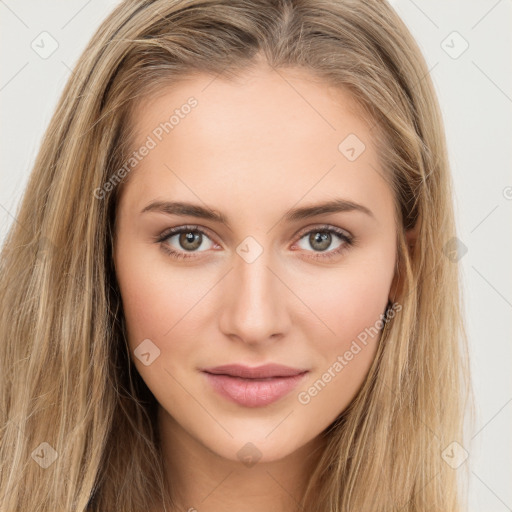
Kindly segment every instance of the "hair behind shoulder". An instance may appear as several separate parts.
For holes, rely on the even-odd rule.
[[[129,358],[120,294],[111,257],[117,199],[128,178],[133,139],[130,121],[135,102],[196,71],[233,77],[263,58],[275,71],[287,67],[302,68],[328,83],[351,92],[374,133],[382,163],[396,199],[398,272],[402,279],[394,297],[397,311],[384,329],[374,363],[356,399],[324,433],[329,442],[304,494],[304,511],[454,511],[462,510],[456,471],[443,460],[442,451],[454,441],[464,445],[463,415],[471,391],[457,259],[448,252],[456,234],[451,183],[442,118],[427,65],[414,39],[393,9],[385,1],[325,0],[126,0],[119,5],[98,28],[69,78],[43,140],[14,222],[4,243],[0,261],[0,425],[0,510],[146,511],[164,498],[172,508],[172,489],[166,488],[155,418],[157,404]],[[405,231],[415,228],[419,240],[412,251],[406,246]]]

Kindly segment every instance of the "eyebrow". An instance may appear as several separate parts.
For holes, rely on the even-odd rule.
[[[365,206],[345,199],[340,198],[314,205],[290,209],[283,216],[284,220],[290,222],[295,222],[323,214],[358,211],[363,213],[375,219],[373,212]],[[147,212],[156,212],[171,215],[186,216],[190,216],[204,219],[224,224],[229,226],[229,220],[225,215],[212,209],[195,204],[184,202],[153,201],[141,210],[141,214]]]

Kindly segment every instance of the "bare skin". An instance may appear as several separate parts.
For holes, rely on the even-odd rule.
[[[349,94],[329,87],[300,70],[275,71],[262,64],[235,82],[200,74],[168,88],[139,107],[134,118],[140,147],[160,124],[192,96],[199,103],[159,140],[133,171],[119,203],[114,259],[123,302],[132,357],[140,374],[160,404],[158,426],[162,439],[167,474],[175,487],[180,510],[219,512],[232,508],[243,512],[294,511],[324,444],[320,435],[350,403],[363,383],[376,353],[379,336],[369,337],[356,354],[353,343],[363,331],[377,324],[395,290],[396,234],[393,193],[383,177],[369,128],[357,114]],[[247,408],[222,397],[210,386],[200,368],[231,363],[259,366],[271,362],[310,370],[298,387],[272,404]],[[209,219],[141,210],[156,200],[189,202],[224,214],[230,225]],[[371,214],[357,209],[318,214],[310,218],[285,220],[286,211],[336,199],[342,199],[365,206]],[[170,228],[184,226],[201,227],[195,247],[184,235],[176,234],[159,243],[156,238]],[[351,133],[366,145],[353,162],[337,147]],[[147,338],[161,352],[147,367],[133,352]],[[309,235],[333,227],[356,240],[352,246],[332,231],[322,243]],[[335,362],[352,350],[341,371],[336,371]],[[164,251],[166,247],[191,257],[178,259]],[[324,384],[317,393],[309,391],[320,378]],[[258,461],[251,465],[241,460],[247,453]],[[259,255],[252,261],[243,258],[244,254]]]

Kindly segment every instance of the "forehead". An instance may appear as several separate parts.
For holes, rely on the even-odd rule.
[[[332,86],[302,69],[273,69],[263,64],[249,69],[235,79],[196,73],[178,79],[175,83],[155,90],[135,106],[131,121],[135,125],[136,139],[141,142],[163,122],[168,121],[175,114],[172,123],[173,138],[184,138],[194,132],[192,143],[215,145],[229,142],[226,137],[237,143],[244,142],[244,148],[257,147],[259,142],[269,142],[267,135],[273,132],[273,128],[287,127],[271,145],[285,145],[306,138],[314,141],[325,139],[337,149],[337,141],[348,130],[370,143],[367,123],[363,120],[362,111],[352,95],[345,89]],[[193,100],[197,105],[190,109],[187,104]],[[265,149],[259,146],[259,152]]]
[[[141,200],[175,195],[178,191],[189,199],[217,198],[223,202],[228,190],[264,206],[266,199],[293,203],[306,196],[312,201],[317,196],[325,199],[325,194],[348,195],[354,200],[374,202],[389,192],[366,119],[361,116],[359,107],[349,92],[329,85],[303,70],[280,70],[259,66],[235,80],[201,74],[192,75],[161,89],[136,106],[131,119],[135,135],[135,151],[151,140],[152,149],[143,157],[130,178],[135,183],[131,193]]]

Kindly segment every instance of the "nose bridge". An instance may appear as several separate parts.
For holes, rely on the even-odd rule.
[[[235,335],[247,342],[253,343],[266,341],[273,335],[281,334],[286,327],[286,307],[284,303],[286,298],[283,294],[283,285],[270,269],[274,266],[271,251],[255,244],[253,240],[248,240],[247,243],[242,242],[238,248],[233,270],[230,274],[229,286],[235,287],[226,297],[231,297],[222,307],[222,329],[226,335]]]

